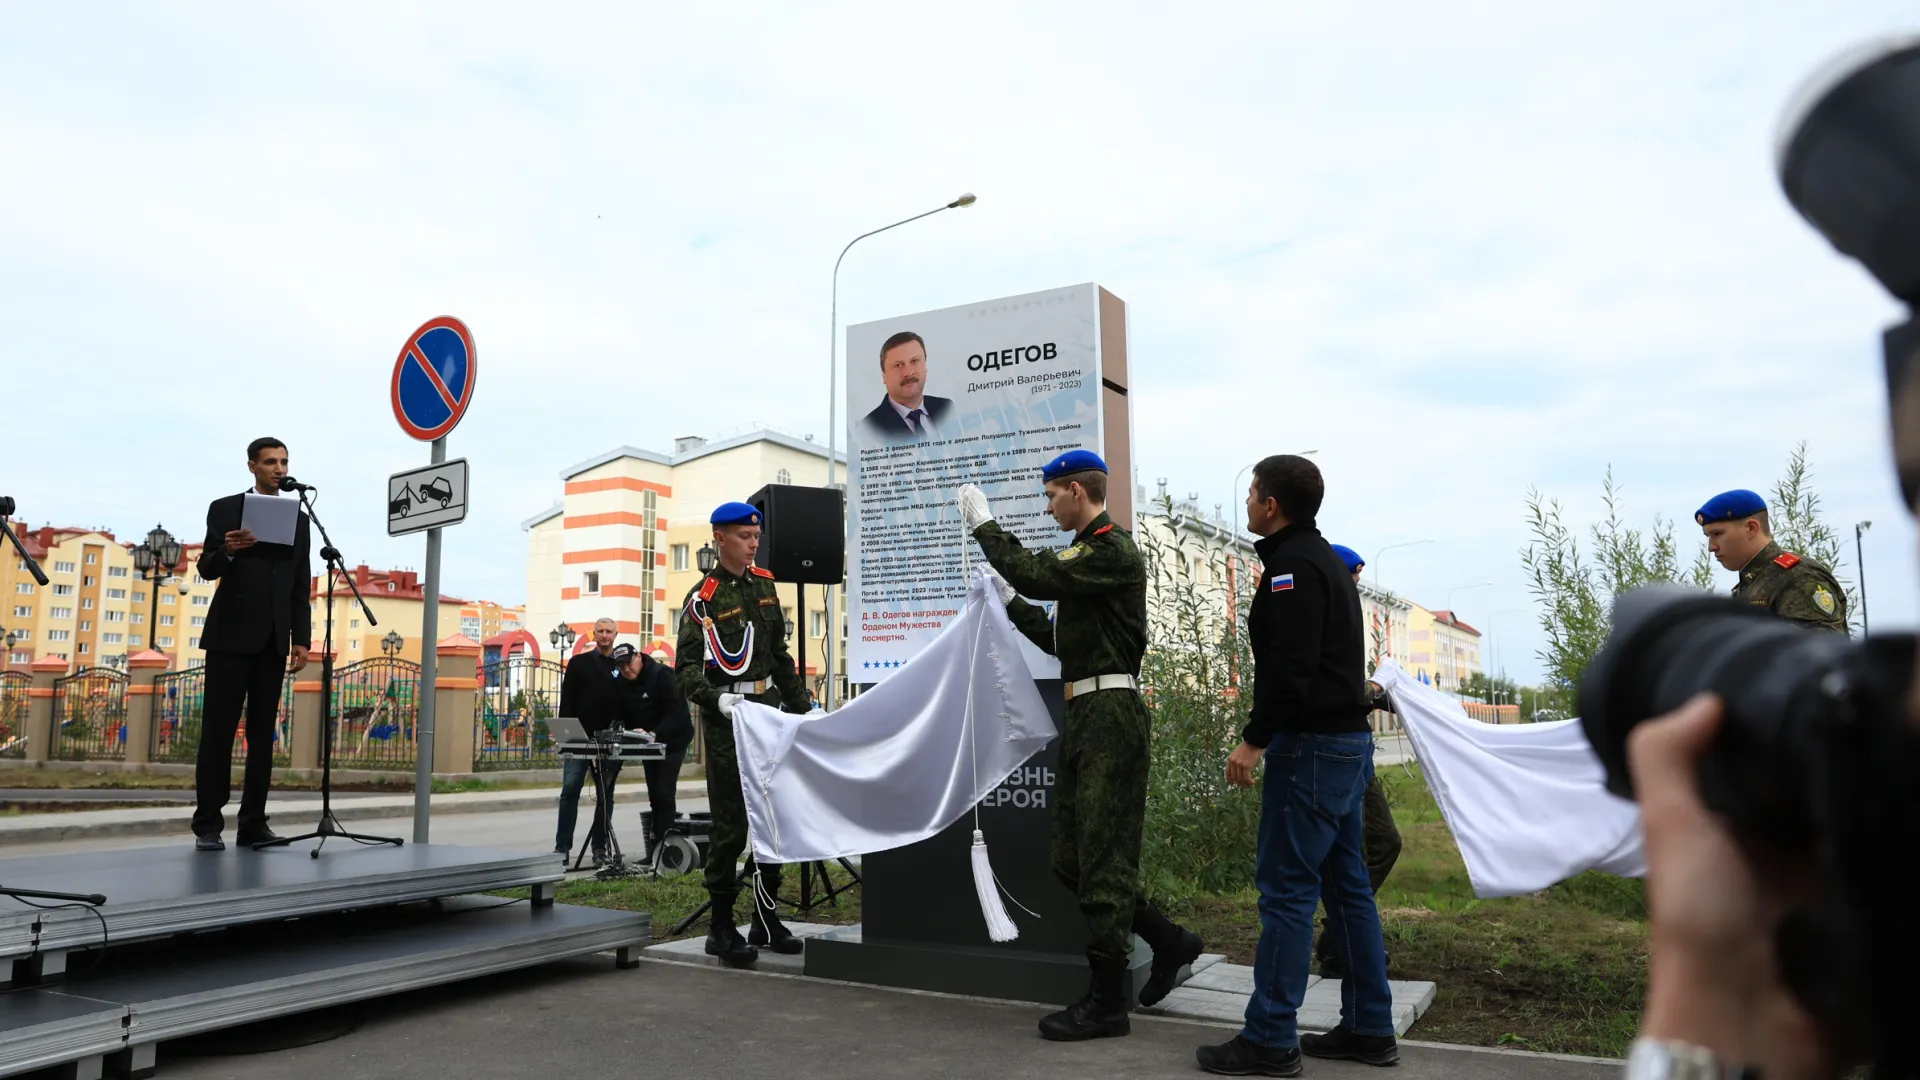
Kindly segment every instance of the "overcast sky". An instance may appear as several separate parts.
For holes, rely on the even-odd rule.
[[[1454,598],[1464,619],[1493,631],[1507,669],[1533,679],[1541,637],[1520,567],[1526,489],[1538,485],[1587,521],[1610,463],[1636,522],[1676,518],[1690,557],[1693,509],[1722,488],[1768,486],[1804,439],[1832,522],[1874,521],[1865,543],[1875,627],[1915,622],[1914,540],[1888,467],[1876,337],[1897,306],[1790,211],[1772,174],[1772,144],[1781,107],[1806,74],[1846,44],[1915,24],[1910,2],[1149,4],[735,4],[719,9],[395,3],[341,6],[8,4],[0,8],[0,483],[29,519],[141,533],[156,521],[198,539],[207,500],[245,486],[244,444],[264,432],[289,442],[295,474],[326,489],[318,509],[351,561],[419,567],[425,541],[384,537],[385,475],[427,459],[391,418],[387,379],[405,335],[432,315],[459,315],[479,338],[477,402],[448,447],[473,461],[474,512],[446,537],[446,591],[516,603],[525,592],[523,519],[556,501],[561,468],[623,443],[667,451],[673,438],[766,423],[825,440],[829,272],[848,238],[973,190],[980,202],[861,243],[841,272],[841,324],[1094,280],[1129,302],[1139,477],[1233,507],[1235,469],[1265,454],[1313,448],[1330,484],[1322,530],[1361,551],[1431,537],[1376,561],[1389,587],[1432,607]]]

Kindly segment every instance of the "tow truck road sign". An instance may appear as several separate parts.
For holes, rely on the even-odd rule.
[[[429,529],[455,525],[465,520],[468,502],[468,462],[464,457],[391,475],[388,489],[388,531],[390,536],[400,536]]]

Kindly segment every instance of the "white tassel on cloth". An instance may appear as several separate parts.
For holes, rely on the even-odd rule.
[[[971,851],[972,868],[978,896],[990,938],[994,942],[1012,941],[1018,937],[1019,931],[1002,902],[997,882],[990,863],[988,851],[982,831],[975,829]]]

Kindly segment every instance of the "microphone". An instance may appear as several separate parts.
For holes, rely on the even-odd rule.
[[[313,486],[301,483],[290,476],[284,476],[278,482],[279,490],[285,492],[302,492],[314,490]]]

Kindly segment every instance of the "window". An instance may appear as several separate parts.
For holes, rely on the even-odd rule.
[[[196,572],[194,576],[194,585],[203,586],[210,584],[210,581]]]
[[[74,609],[70,607],[53,607],[49,609],[49,617],[53,619],[62,620],[69,620],[73,618],[73,613]]]
[[[469,638],[478,641],[482,635],[481,619],[476,616],[471,617],[463,616],[460,621],[460,633]]]
[[[191,598],[193,607],[206,607],[210,606],[210,597],[203,595],[196,595]]]
[[[683,609],[679,607],[675,607],[670,613],[669,623],[670,625],[670,633],[677,639],[680,632],[683,618]]]
[[[146,617],[144,613],[135,612],[130,615],[129,621],[133,624],[139,625],[144,623]]]
[[[128,644],[132,646],[140,646],[144,643],[142,635],[136,634],[128,636]]]
[[[810,612],[810,636],[816,638],[823,638],[825,634],[825,612]]]
[[[85,633],[92,630],[92,624],[91,620],[81,620],[78,628],[80,632]]]
[[[175,616],[171,615],[163,615],[159,617],[159,625],[163,627],[172,627],[175,623]]]
[[[583,583],[582,592],[588,594],[598,594],[600,590],[600,576],[598,571],[585,571],[583,575]]]
[[[31,606],[17,605],[14,609],[14,616],[17,618],[32,618],[34,609]]]
[[[67,561],[56,561],[54,565],[54,571],[57,573],[71,574],[76,572],[77,568],[73,562]]]
[[[87,655],[90,651],[90,644],[85,642],[79,643],[78,652],[81,655]]]
[[[108,568],[107,573],[107,577],[113,577],[124,578],[128,576],[129,572],[127,567],[121,566],[113,566]]]
[[[94,598],[90,597],[83,597],[80,605],[82,610],[94,610]]]
[[[17,642],[25,642],[32,640],[32,631],[28,629],[15,630],[15,638]]]
[[[125,621],[126,612],[117,610],[112,610],[104,613],[104,621],[109,623]]]
[[[49,630],[47,637],[48,642],[65,642],[70,640],[71,636],[71,632],[67,630],[61,629],[59,630]]]
[[[776,483],[783,485],[788,485],[792,483],[792,479],[790,471],[783,468],[778,471],[776,475]]]
[[[142,591],[135,591],[132,596],[133,603],[145,603],[148,599],[146,593]]]
[[[104,644],[120,644],[124,643],[124,638],[121,633],[103,633],[102,640]]]
[[[35,590],[35,583],[31,581],[23,581],[17,583],[16,592],[23,595],[31,595]]]
[[[59,596],[69,596],[74,594],[74,586],[67,584],[55,584],[53,587],[54,595]],[[30,591],[30,585],[27,590]]]
[[[94,586],[96,582],[96,578],[88,574],[87,576],[83,576],[82,583],[82,587],[90,588]]]
[[[203,627],[206,621],[206,617],[202,616],[193,616],[190,621],[190,625],[195,628]]]
[[[689,544],[678,544],[671,547],[671,568],[675,571],[685,571],[690,568]]]
[[[106,597],[111,600],[126,600],[128,590],[121,588],[110,588],[106,590]]]
[[[175,603],[175,596],[170,593],[162,593],[160,599],[162,606],[173,606]]]
[[[199,636],[195,636],[190,639],[189,644],[191,648],[200,648],[201,639]]]
[[[84,563],[89,566],[98,564],[98,553],[94,552],[87,552],[84,557]]]
[[[23,665],[32,663],[32,657],[30,652],[22,651],[17,651],[12,654],[12,663],[16,665]]]
[[[361,624],[359,619],[355,618],[355,619],[350,620],[350,628],[355,629],[359,629]]]
[[[350,641],[349,646],[350,651],[358,651],[360,647],[360,640],[356,638]]]
[[[387,584],[387,591],[393,592],[397,591],[397,583],[390,581]]]
[[[156,644],[160,647],[172,647],[174,644],[174,639],[169,636],[161,636],[156,639]]]
[[[655,622],[655,599],[658,532],[657,521],[657,493],[648,489],[643,494],[642,550],[640,590],[640,632],[643,639],[651,636]]]

